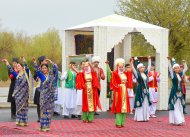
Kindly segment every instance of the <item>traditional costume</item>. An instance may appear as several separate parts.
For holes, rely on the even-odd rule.
[[[98,97],[100,97],[101,87],[100,79],[101,80],[105,80],[105,77],[103,69],[98,66],[100,62],[101,58],[99,56],[95,56],[93,57],[92,58],[92,63],[95,64],[93,63],[98,63],[98,64],[96,67],[94,64],[93,69],[93,71],[95,71],[97,75],[98,79],[99,86],[100,88],[98,90]],[[97,115],[99,114],[95,112],[95,115]]]
[[[180,69],[183,69],[182,71],[180,72],[180,75],[182,77],[182,83],[181,83],[181,86],[182,86],[183,96],[184,96],[184,99],[186,103],[186,81],[187,81],[186,79],[187,79],[185,74],[188,69],[186,62],[184,63],[184,66],[183,65],[180,65]],[[183,111],[184,114],[187,114],[185,110],[185,106]],[[184,69],[183,68],[184,68]]]
[[[132,112],[134,108],[134,94],[133,87],[133,83],[136,83],[136,80],[134,76],[132,71],[126,71],[127,79],[127,83],[126,83],[128,94],[130,107],[130,111],[131,115],[133,112]]]
[[[62,72],[58,71],[58,75],[57,88],[58,92],[57,96],[57,100],[55,101],[55,105],[54,112],[57,112],[55,113],[61,114],[63,103],[64,105],[63,95],[63,91],[61,85],[61,73]]]
[[[13,95],[15,85],[16,77],[13,76],[9,70],[8,68],[8,73],[10,80],[11,78],[11,83],[9,89],[7,101],[10,102],[11,102],[11,116],[14,120],[16,117],[16,109],[15,100],[12,96],[12,93]],[[18,58],[14,58],[13,57],[12,62],[18,63]],[[17,74],[18,72],[18,71],[16,67],[14,67],[13,69]]]
[[[151,64],[151,60],[149,58],[149,62],[148,69],[146,71],[142,72],[139,71],[140,68],[145,66],[143,64],[139,62],[137,58],[135,58],[135,63],[137,67],[137,72],[133,65],[133,72],[137,80],[137,86],[135,100],[134,106],[135,110],[135,114],[134,119],[136,121],[148,121],[149,119],[149,106],[151,105],[149,92],[148,87],[148,76],[147,76],[150,69]]]
[[[8,68],[10,72],[16,79],[16,81],[13,94],[12,95],[15,100],[16,108],[16,125],[21,126],[27,126],[28,116],[28,107],[29,91],[29,82],[28,78],[29,74],[29,70],[26,64],[27,63],[24,63],[25,69],[26,70],[22,70],[18,72],[20,73],[16,73],[10,65],[8,65]]]
[[[99,67],[93,67],[93,69],[96,73],[98,78],[98,80],[100,87],[99,85],[100,89],[98,89],[98,95],[100,96],[101,87],[100,80],[105,80],[105,77],[103,69],[98,66]],[[101,58],[98,56],[94,56],[92,59],[92,63],[95,63],[96,62],[100,63]]]
[[[39,77],[38,76],[36,71],[34,71],[34,80],[37,82],[35,90],[34,99],[34,104],[38,105],[37,106],[38,121],[39,123],[40,121],[40,89],[41,81]],[[45,56],[40,56],[38,59],[40,65],[42,61],[43,62],[46,58]]]
[[[76,72],[75,72],[70,69],[69,68],[67,72],[63,72],[65,73],[61,76],[61,80],[65,80],[65,86],[64,99],[64,103],[63,114],[67,119],[71,114],[73,118],[75,115],[76,101],[77,97],[76,99],[77,96],[76,91],[76,74],[77,76]]]
[[[91,71],[91,69],[87,61],[85,64],[85,67],[88,67],[88,70],[84,70],[83,72],[79,72],[77,75],[76,84],[77,89],[81,90],[82,88],[82,113],[83,111],[82,118],[83,122],[92,122],[94,119],[94,112],[96,111],[97,105],[101,110],[101,108],[98,96],[98,90],[100,87],[97,76],[95,72]]]
[[[159,98],[158,95],[158,82],[160,82],[159,73],[153,70],[154,71],[150,71],[148,74],[149,81],[148,84],[149,88],[150,100],[152,104],[151,103],[150,110],[150,117],[151,117],[155,118],[156,116],[155,117],[157,103]]]
[[[169,97],[168,107],[169,113],[169,123],[171,124],[180,125],[185,122],[184,116],[183,113],[183,108],[185,107],[185,103],[184,99],[183,94],[181,83],[182,83],[182,79],[179,73],[176,73],[172,70],[178,67],[180,67],[179,64],[176,63],[175,60],[173,60],[174,62],[173,68],[172,69],[171,62],[169,59],[169,70],[172,81],[172,86],[171,91]]]
[[[114,91],[112,107],[112,112],[116,114],[116,127],[123,127],[125,123],[126,115],[126,113],[130,112],[130,107],[128,95],[127,86],[127,71],[126,73],[123,67],[123,71],[120,71],[118,68],[119,66],[124,67],[124,63],[125,63],[124,59],[118,58],[120,59],[116,59],[115,64],[117,68],[116,70],[112,72],[112,75],[110,83],[110,88]]]
[[[55,86],[53,85],[57,84],[58,73],[58,69],[56,64],[53,64],[53,69],[49,72],[48,76],[44,75],[41,71],[41,69],[36,65],[38,64],[34,63],[35,69],[37,74],[41,81],[40,88],[40,127],[41,131],[49,131],[50,129],[50,123],[54,110],[54,104]]]
[[[77,89],[77,95],[76,104],[75,113],[78,117],[79,121],[81,119],[82,111],[82,89]],[[81,72],[84,70],[79,71]]]

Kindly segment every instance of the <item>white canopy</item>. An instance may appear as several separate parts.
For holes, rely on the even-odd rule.
[[[125,28],[140,28],[157,29],[166,29],[155,25],[154,25],[137,20],[127,17],[122,16],[115,14],[108,16],[95,20],[79,25],[66,29],[66,30],[70,30],[87,31],[93,31],[93,28],[98,26],[103,27],[108,27]]]
[[[69,28],[65,30],[65,44],[63,44],[63,70],[67,69],[66,68],[66,56],[75,54],[75,41],[74,36],[76,32],[80,33],[81,32],[92,32],[94,35],[94,55],[100,56],[102,61],[100,65],[106,71],[106,66],[104,62],[108,58],[106,52],[110,52],[113,47],[119,43],[122,45],[114,49],[115,50],[114,54],[114,58],[118,57],[122,57],[128,60],[131,56],[131,34],[130,32],[135,28],[144,35],[145,39],[152,45],[153,45],[156,50],[156,68],[161,74],[161,80],[159,90],[160,98],[159,109],[165,110],[167,109],[168,91],[168,64],[167,60],[168,52],[168,29],[140,21],[119,15],[115,14],[108,16],[92,21],[79,25]],[[102,86],[101,99],[103,110],[107,110],[109,105],[106,99],[106,89],[107,91],[106,81],[102,81]]]

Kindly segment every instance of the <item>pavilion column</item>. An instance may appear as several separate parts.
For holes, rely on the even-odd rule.
[[[75,53],[75,45],[74,32],[72,31],[65,31],[64,34],[63,42],[62,47],[62,73],[64,73],[68,68],[67,69],[68,63],[68,56],[70,55],[74,55]],[[64,90],[65,80],[64,82],[63,80],[62,85],[63,92],[66,90]],[[63,101],[65,96],[63,93],[63,99]],[[62,104],[63,109],[64,108],[64,104]],[[63,115],[63,112],[62,113]]]
[[[156,53],[156,69],[159,73],[160,71],[160,78],[159,89],[158,91],[159,95],[158,110],[167,110],[168,108],[168,104],[169,92],[168,88],[169,90],[168,83],[168,59],[167,61],[168,53],[168,30],[162,30],[161,44],[162,44],[159,52],[160,53]],[[165,50],[160,50],[163,49]]]
[[[109,110],[109,99],[107,99],[107,81],[106,66],[105,62],[107,59],[107,28],[105,27],[95,27],[94,30],[94,55],[96,56],[100,56],[101,60],[100,64],[99,64],[100,66],[104,71],[106,78],[105,80],[101,80],[101,88],[100,101],[102,106],[102,110],[105,111]]]
[[[123,57],[127,63],[128,61],[129,63],[129,59],[131,58],[131,34],[126,34],[128,35],[125,35],[124,39],[123,52]]]
[[[66,71],[67,70],[67,66],[69,62],[68,61],[68,56],[73,55],[75,55],[76,51],[75,50],[75,43],[74,32],[72,31],[65,31],[65,34],[64,39],[65,43],[63,44],[62,45],[62,72]]]

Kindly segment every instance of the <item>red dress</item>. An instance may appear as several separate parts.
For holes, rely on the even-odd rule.
[[[110,88],[114,91],[114,95],[113,100],[112,107],[111,111],[114,113],[126,113],[130,112],[130,106],[128,96],[127,86],[127,82],[123,83],[122,80],[121,76],[118,72],[118,70],[112,72],[112,77],[110,83]],[[123,73],[125,77],[127,77],[127,73],[125,72]],[[126,99],[125,100],[125,101],[122,100]],[[123,91],[124,90],[126,91]]]
[[[98,106],[101,110],[100,100],[99,102],[98,93],[98,89],[100,88],[97,76],[95,72],[91,72],[88,74],[83,71],[83,72],[78,73],[76,79],[76,88],[80,90],[82,90],[82,111],[85,112],[91,112],[96,111],[96,109]]]

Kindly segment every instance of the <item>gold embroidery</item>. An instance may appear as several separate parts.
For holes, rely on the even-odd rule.
[[[122,84],[120,84],[120,86],[122,90],[122,106],[121,111],[122,113],[126,113],[127,111],[127,101],[126,96],[127,92],[126,94],[127,91],[125,83],[126,83],[127,79],[127,78],[125,74],[120,74],[120,76]]]
[[[92,81],[92,75],[90,74],[85,74],[86,86],[87,90],[86,88],[87,92],[87,96],[88,106],[89,112],[95,111],[94,110],[94,106],[93,99],[94,101],[93,96]]]

